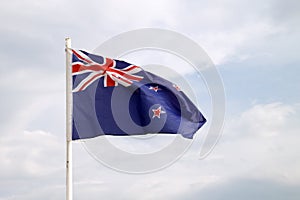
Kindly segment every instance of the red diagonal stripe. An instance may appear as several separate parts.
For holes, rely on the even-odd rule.
[[[77,55],[76,56],[82,60],[86,61],[88,63],[92,63],[92,61],[87,59],[83,57],[74,50],[72,49],[73,54]]]
[[[128,68],[122,70],[125,71],[127,71],[125,72],[130,71],[136,68],[140,68],[139,67],[134,65]]]
[[[83,84],[81,88],[78,90],[81,91],[84,89],[85,89],[85,88],[89,83],[93,81],[98,77],[102,75],[103,74],[98,74],[94,75],[94,76],[89,79],[91,80],[89,80]]]
[[[113,68],[109,68],[108,71],[114,72],[120,74],[120,75],[125,77],[125,78],[138,81],[142,79],[141,77],[138,77],[134,75],[128,74],[118,69]]]

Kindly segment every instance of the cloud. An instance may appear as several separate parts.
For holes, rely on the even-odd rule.
[[[265,104],[259,104],[255,105],[250,109],[242,113],[239,118],[235,118],[231,119],[229,123],[233,130],[230,130],[231,134],[235,134],[236,137],[238,133],[241,137],[254,136],[263,136],[261,137],[275,136],[282,133],[287,127],[288,121],[289,123],[289,118],[295,114],[295,108],[290,105],[285,105],[276,101],[275,103]],[[240,131],[240,130],[243,130],[242,136]]]
[[[275,182],[271,180],[257,179],[253,179],[241,178],[230,181],[225,181],[221,183],[207,187],[202,189],[192,188],[188,191],[174,199],[199,199],[199,197],[202,199],[218,200],[225,199],[244,199],[246,200],[257,199],[288,200],[295,200],[299,198],[300,194],[298,189],[300,185],[298,184],[294,185],[288,184],[284,184],[279,182]]]
[[[288,1],[284,3],[280,1],[264,1],[263,3],[259,1],[245,1],[241,2],[232,0],[226,1],[211,1],[207,2],[199,1],[193,1],[184,5],[174,13],[173,17],[177,23],[172,24],[172,29],[175,29],[197,41],[206,50],[208,54],[217,65],[222,65],[226,63],[236,62],[241,63],[245,60],[255,60],[259,62],[266,60],[275,65],[281,62],[285,62],[298,60],[298,57],[293,52],[300,49],[294,45],[299,39],[299,27],[294,25],[300,21],[297,11],[299,4],[295,1]],[[194,13],[190,14],[181,15],[182,13]]]
[[[290,184],[300,183],[300,175],[296,168],[299,167],[300,163],[295,160],[298,151],[297,142],[300,138],[298,134],[300,128],[297,121],[299,118],[299,106],[296,104],[292,105],[288,105],[277,102],[274,103],[254,105],[240,114],[232,118],[226,124],[222,138],[212,154],[208,159],[215,163],[222,162],[223,164],[218,171],[222,172],[228,177],[238,177],[247,174],[247,178],[262,178]],[[226,168],[226,172],[222,171]]]
[[[1,162],[0,169],[0,186],[1,196],[7,198],[20,195],[24,195],[24,193],[30,193],[38,188],[52,187],[63,183],[64,171],[64,144],[59,138],[50,133],[38,130],[36,131],[25,131],[21,133],[11,133],[11,135],[2,138],[0,142],[0,158]]]
[[[296,26],[292,26],[290,22],[296,24],[299,20],[296,9],[300,5],[294,1],[289,1],[283,5],[278,1],[267,1],[262,4],[260,1],[246,1],[240,2],[233,0],[228,1],[194,1],[183,4],[178,1],[169,1],[155,2],[147,1],[142,3],[138,1],[128,1],[124,3],[117,1],[92,1],[88,3],[64,1],[45,1],[41,4],[34,1],[30,1],[15,3],[7,3],[1,13],[3,19],[9,19],[10,23],[2,22],[1,33],[3,39],[0,42],[6,50],[1,53],[3,60],[14,60],[12,55],[22,57],[24,64],[37,66],[41,63],[51,63],[52,67],[58,64],[51,59],[51,55],[62,60],[63,38],[67,36],[73,37],[74,47],[91,49],[96,47],[103,41],[118,33],[138,28],[153,27],[170,29],[181,32],[199,43],[208,53],[216,64],[222,64],[232,61],[249,59],[262,57],[268,59],[280,50],[287,59],[298,58],[287,49],[291,48],[298,49],[289,41],[294,41],[298,38]],[[64,16],[68,9],[74,14],[69,17]],[[275,48],[269,46],[277,43],[281,44]],[[288,38],[280,38],[289,34]],[[31,55],[35,55],[33,60]]]
[[[21,134],[13,134],[7,137],[1,141],[1,159],[2,163],[1,168],[1,177],[3,178],[7,177],[8,179],[12,174],[8,174],[9,169],[16,168],[16,170],[12,170],[12,173],[18,171],[25,176],[39,177],[48,173],[51,168],[52,171],[54,167],[57,166],[63,167],[62,160],[53,157],[54,154],[60,152],[60,149],[64,146],[56,137],[49,133],[42,131],[35,131],[33,132],[25,131]]]
[[[40,122],[44,119],[47,120],[48,125],[43,127],[49,129],[49,124],[50,124],[57,119],[63,120],[63,107],[62,102],[64,102],[64,91],[65,83],[63,74],[58,75],[47,70],[34,70],[30,68],[26,70],[13,69],[6,71],[0,75],[0,87],[3,95],[1,99],[2,102],[0,106],[4,114],[0,116],[0,120],[2,125],[0,128],[1,132],[5,135],[22,131],[29,126],[34,129],[38,126],[37,124],[33,125],[36,120]],[[50,120],[45,119],[46,116],[53,117],[51,116],[56,116]],[[57,113],[60,113],[61,117],[57,117]],[[63,126],[56,128],[62,130]],[[38,128],[42,128],[40,125]]]

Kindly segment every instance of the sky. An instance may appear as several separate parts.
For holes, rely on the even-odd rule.
[[[11,0],[2,2],[0,9],[0,58],[2,62],[0,69],[1,108],[0,123],[0,200],[65,199],[65,62],[64,41],[65,37],[72,37],[72,47],[92,51],[105,41],[118,34],[141,28],[157,28],[171,30],[182,34],[199,44],[214,63],[222,79],[226,97],[226,114],[222,135],[212,152],[204,158],[198,158],[209,125],[199,131],[191,147],[178,160],[167,167],[151,173],[138,174],[126,173],[114,170],[94,159],[81,142],[73,142],[73,169],[74,199],[125,199],[157,199],[192,200],[201,199],[219,200],[236,199],[295,200],[300,198],[300,161],[299,157],[300,129],[300,82],[299,77],[300,53],[300,2],[296,0],[244,0],[181,1],[177,0],[147,1],[130,0],[126,1],[113,1],[27,0]],[[172,136],[156,136],[161,142],[134,142],[123,139],[109,138],[114,144],[129,151],[155,150]],[[201,110],[210,118],[210,95],[204,91],[196,94],[199,99]],[[146,52],[127,57],[131,61],[143,64],[140,56],[154,55],[165,56],[160,52]],[[165,59],[163,64],[174,64],[169,59]],[[198,83],[191,86],[196,88]]]

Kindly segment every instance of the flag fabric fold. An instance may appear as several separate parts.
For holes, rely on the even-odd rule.
[[[177,85],[150,72],[143,70],[141,67],[119,60],[107,58],[80,50],[72,50],[72,66],[73,88],[73,120],[72,139],[74,140],[91,138],[103,135],[111,135],[120,136],[137,135],[153,133],[166,134],[180,134],[186,138],[193,138],[193,135],[205,124],[206,120],[199,110]]]

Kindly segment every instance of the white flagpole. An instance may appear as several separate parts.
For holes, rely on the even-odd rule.
[[[66,37],[65,41],[66,53],[66,200],[72,200],[73,198],[73,193],[72,170],[72,109],[73,105],[72,92],[72,84],[71,63],[71,39]]]

